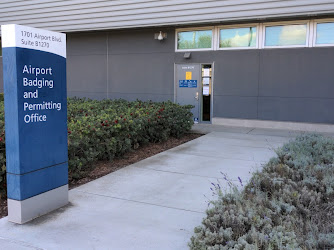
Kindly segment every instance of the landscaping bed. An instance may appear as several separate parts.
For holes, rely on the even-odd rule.
[[[334,249],[334,139],[324,137],[320,135],[303,135],[288,143],[276,151],[277,156],[269,161],[261,172],[256,172],[241,192],[225,177],[231,188],[230,192],[225,192],[218,183],[212,183],[212,189],[218,199],[211,202],[201,226],[195,228],[195,233],[189,244],[191,249],[317,249]]]
[[[101,161],[96,163],[94,167],[83,174],[83,178],[79,179],[72,179],[70,183],[70,189],[86,183],[101,177],[105,175],[127,166],[135,163],[152,156],[162,152],[180,145],[187,142],[202,136],[201,134],[189,133],[184,135],[180,138],[170,138],[166,141],[154,143],[149,143],[140,147],[133,151],[127,153],[120,158],[115,158],[112,162],[108,161]]]
[[[163,142],[171,138],[176,138],[175,146],[188,139],[178,139],[189,132],[193,124],[191,109],[191,105],[187,106],[183,106],[170,102],[165,102],[157,103],[149,101],[145,102],[139,101],[130,102],[123,100],[104,100],[100,101],[75,98],[69,98],[67,111],[68,115],[68,148],[69,170],[69,183],[75,185],[96,178],[105,173],[112,172],[109,167],[105,170],[101,170],[101,163],[95,172],[90,172],[97,166],[96,163],[103,161],[111,162],[115,159],[121,158],[125,154],[148,144]],[[6,199],[6,166],[4,116],[4,104],[0,96],[0,199]],[[185,138],[192,138],[188,134]]]

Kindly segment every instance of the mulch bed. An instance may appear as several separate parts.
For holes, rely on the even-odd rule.
[[[7,216],[8,212],[7,211],[7,200],[4,199],[0,199],[0,218]]]
[[[78,180],[71,180],[69,183],[69,188],[71,189],[96,179],[113,172],[124,167],[142,160],[149,157],[177,146],[202,136],[201,134],[189,133],[178,139],[176,138],[170,138],[164,142],[154,143],[150,143],[146,145],[140,147],[134,151],[130,152],[126,154],[121,158],[114,159],[112,162],[106,161],[98,162],[90,171],[86,172],[84,177]],[[7,199],[0,199],[0,219],[8,215],[7,210]]]

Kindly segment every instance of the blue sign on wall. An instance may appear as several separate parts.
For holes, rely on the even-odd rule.
[[[179,80],[179,87],[182,88],[197,88],[197,80]]]
[[[4,80],[6,148],[7,178],[8,198],[14,200],[21,201],[68,184],[67,124],[66,66],[66,35],[64,34],[17,25],[3,25],[1,29],[2,33],[3,76]]]

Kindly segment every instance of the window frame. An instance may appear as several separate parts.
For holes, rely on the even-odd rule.
[[[283,48],[305,48],[310,47],[310,43],[312,39],[310,39],[310,26],[311,21],[309,20],[300,20],[298,21],[293,21],[275,22],[263,23],[262,26],[262,30],[261,47],[259,48],[266,49],[273,49],[278,48],[276,49]],[[302,24],[306,25],[306,41],[305,45],[289,45],[267,46],[265,45],[266,31],[266,27],[281,26],[296,25],[300,25]]]
[[[215,48],[216,34],[215,30],[216,30],[214,26],[208,26],[204,27],[188,28],[175,29],[175,52],[201,51],[213,51]],[[210,30],[212,31],[212,35],[211,48],[192,49],[178,49],[178,34],[179,32],[196,31],[210,31]]]
[[[329,18],[325,19],[316,19],[312,20],[313,31],[312,38],[312,47],[329,47],[334,46],[334,43],[324,44],[316,44],[317,34],[317,24],[326,23],[334,23],[334,18]]]
[[[228,25],[224,25],[218,26],[216,27],[217,41],[217,45],[216,50],[240,50],[251,49],[251,50],[260,48],[260,42],[261,24],[259,23],[248,23],[250,24]],[[256,45],[253,47],[230,47],[220,48],[220,30],[225,29],[247,28],[249,28],[250,27],[254,27],[257,29],[256,36]]]

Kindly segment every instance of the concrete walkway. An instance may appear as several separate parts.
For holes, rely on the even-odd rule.
[[[24,225],[17,225],[10,223],[6,218],[0,219],[0,249],[131,249],[188,249],[187,244],[193,232],[194,227],[200,225],[212,195],[210,190],[211,182],[219,182],[227,189],[227,184],[220,172],[226,173],[239,186],[238,177],[245,183],[251,176],[251,172],[259,168],[275,154],[273,150],[295,136],[298,132],[215,126],[198,125],[193,128],[198,131],[210,133],[197,139],[127,167],[70,191],[70,204],[48,215],[44,216]]]

